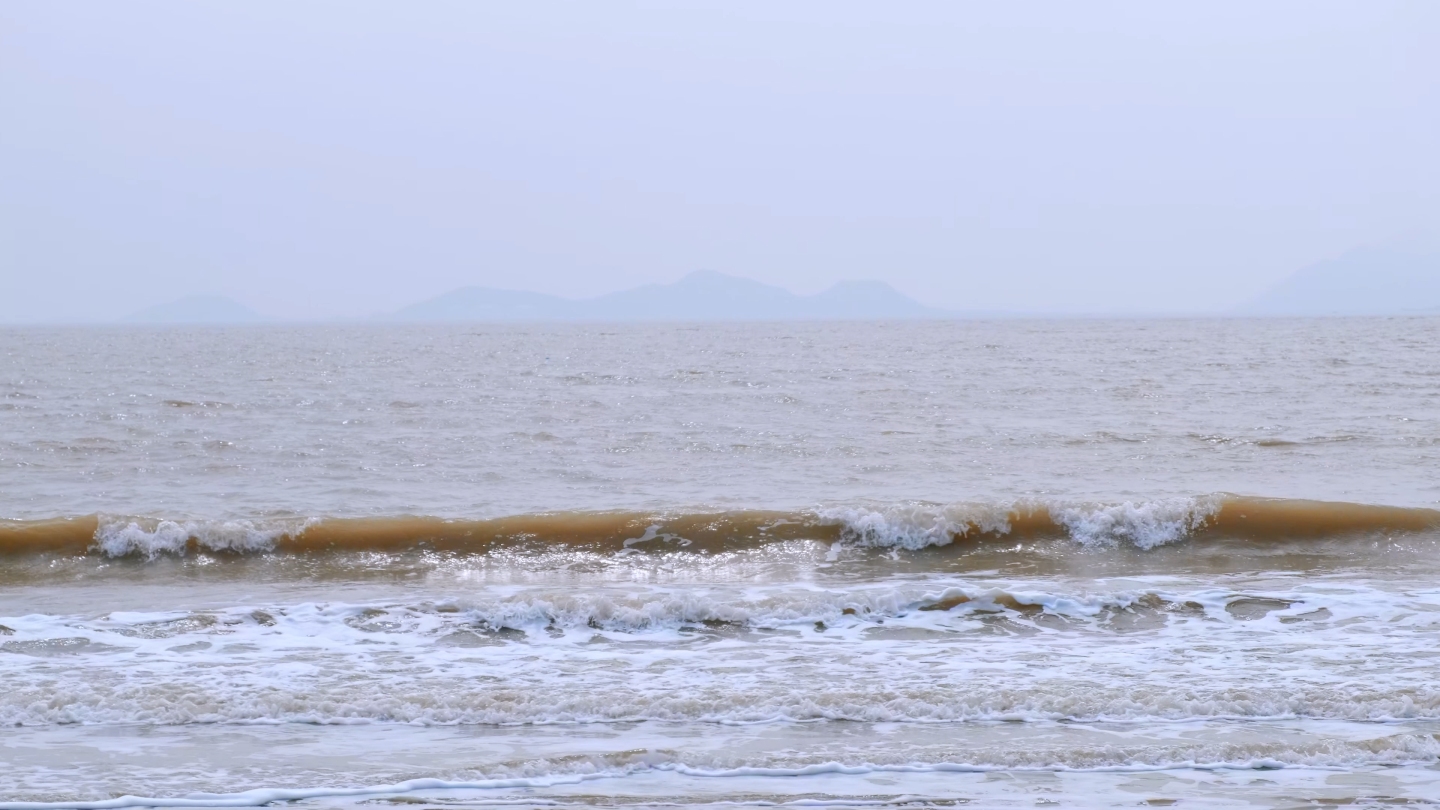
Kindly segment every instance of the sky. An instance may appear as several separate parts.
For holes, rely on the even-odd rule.
[[[631,2],[307,1],[66,3],[8,0],[0,6],[0,323],[105,320],[184,295],[225,295],[272,316],[316,319],[367,316],[471,284],[583,297],[711,269],[811,293],[842,279],[881,279],[932,307],[1065,313],[1225,312],[1302,267],[1358,247],[1432,239],[1440,211],[1440,5],[1435,0],[1131,2]]]

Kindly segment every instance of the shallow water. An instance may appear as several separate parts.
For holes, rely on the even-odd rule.
[[[250,805],[282,800],[324,806],[372,803],[584,805],[766,803],[1123,806],[1265,807],[1437,799],[1440,786],[1440,319],[1363,320],[120,330],[10,330],[0,342],[0,725],[0,808],[39,803]]]

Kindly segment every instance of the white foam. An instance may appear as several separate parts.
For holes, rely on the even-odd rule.
[[[273,550],[280,537],[300,530],[307,524],[303,521],[284,521],[262,524],[247,520],[203,521],[146,520],[101,518],[94,536],[94,547],[109,558],[136,555],[152,558],[162,555],[184,554],[192,541],[203,550],[243,553],[261,553]]]
[[[1012,530],[1012,515],[1019,511],[1044,510],[1081,546],[1096,548],[1130,545],[1145,550],[1187,539],[1217,513],[1223,501],[1219,495],[1109,504],[1045,503],[947,504],[909,504],[880,507],[835,507],[819,510],[820,519],[840,524],[843,542],[855,546],[911,550],[947,545],[957,539],[976,534],[1006,535]]]
[[[1074,540],[1088,547],[1112,546],[1126,543],[1145,550],[1183,540],[1205,525],[1220,510],[1221,500],[1218,496],[1200,498],[1176,498],[1136,503],[1128,501],[1120,504],[1091,506],[1064,506],[1051,509],[1053,518],[1063,526]]]
[[[1007,534],[1010,530],[1010,515],[1013,507],[1008,504],[898,504],[884,507],[833,507],[819,510],[821,520],[840,524],[843,541],[856,546],[916,550],[927,547],[948,545],[957,537],[964,537],[970,534]]]
[[[228,794],[211,794],[199,793],[181,797],[150,797],[124,796],[106,800],[69,802],[0,802],[0,810],[115,810],[138,807],[256,807],[278,802],[293,802],[307,799],[365,797],[383,794],[403,794],[429,790],[491,790],[509,788],[551,787],[560,784],[572,784],[610,776],[610,774],[585,774],[545,778],[505,779],[459,782],[434,779],[418,779],[390,785],[355,788],[320,787],[292,789],[260,789]]]
[[[1121,587],[1098,591],[1060,589],[1053,581],[969,583],[928,579],[832,590],[797,585],[684,587],[529,588],[437,603],[313,603],[252,605],[198,612],[152,611],[100,616],[0,616],[13,633],[0,640],[0,654],[13,686],[0,694],[0,725],[108,724],[409,723],[428,725],[593,723],[653,720],[731,724],[816,720],[937,723],[978,721],[1181,722],[1202,718],[1440,719],[1440,698],[1426,652],[1440,623],[1433,595],[1362,588],[1234,591],[1226,588]],[[1357,678],[1356,662],[1378,654],[1393,664]]]

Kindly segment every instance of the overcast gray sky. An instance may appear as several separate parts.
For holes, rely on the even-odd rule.
[[[68,2],[9,0],[0,5],[0,321],[97,320],[186,294],[223,294],[280,317],[368,315],[471,283],[582,297],[711,268],[812,293],[841,278],[878,278],[933,306],[1081,312],[1198,311],[1234,306],[1299,267],[1361,245],[1425,237],[1440,215],[1440,1],[1230,2],[492,2]]]

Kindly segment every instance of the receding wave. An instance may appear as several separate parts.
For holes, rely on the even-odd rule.
[[[1207,535],[1262,540],[1323,537],[1372,532],[1419,532],[1440,528],[1440,509],[1220,495],[1108,503],[1040,502],[872,505],[831,507],[797,511],[743,510],[716,512],[553,512],[473,520],[407,516],[203,521],[95,515],[0,523],[0,553],[56,553],[151,557],[199,552],[227,554],[429,550],[476,553],[528,545],[558,545],[612,552],[674,550],[712,553],[796,540],[864,547],[907,550],[1008,538],[1067,537],[1088,549],[1127,546],[1145,550]]]
[[[618,806],[616,802],[583,795],[579,802],[569,792],[547,796],[546,790],[580,785],[612,783],[610,788],[624,790],[630,778],[664,779],[682,796],[690,780],[748,779],[742,801],[719,801],[698,806],[756,805],[771,807],[953,807],[953,801],[926,802],[912,793],[885,795],[869,782],[862,797],[828,792],[819,797],[789,792],[766,793],[761,780],[770,779],[788,783],[802,777],[891,777],[880,784],[893,785],[895,778],[934,774],[989,774],[993,773],[1134,775],[1170,771],[1188,782],[1185,772],[1270,772],[1288,769],[1339,769],[1434,764],[1440,757],[1440,746],[1429,735],[1397,734],[1366,743],[1333,743],[1303,746],[1276,744],[1225,744],[1165,746],[1156,751],[1110,747],[1059,758],[1049,752],[991,754],[957,762],[808,761],[795,757],[751,757],[757,764],[710,763],[697,756],[680,757],[672,752],[637,750],[614,754],[528,761],[523,767],[499,768],[490,777],[461,779],[419,778],[391,784],[354,787],[257,788],[240,792],[141,797],[130,795],[98,800],[0,801],[0,810],[121,810],[140,807],[175,808],[261,807],[329,799],[345,799],[361,804],[421,804],[433,806]],[[1429,805],[1427,801],[1382,797],[1375,804]],[[1166,806],[1174,800],[1132,802],[1139,806]],[[846,786],[827,781],[825,788],[843,791]],[[454,797],[433,794],[455,790]],[[1303,801],[1297,806],[1313,806],[1316,802]]]

